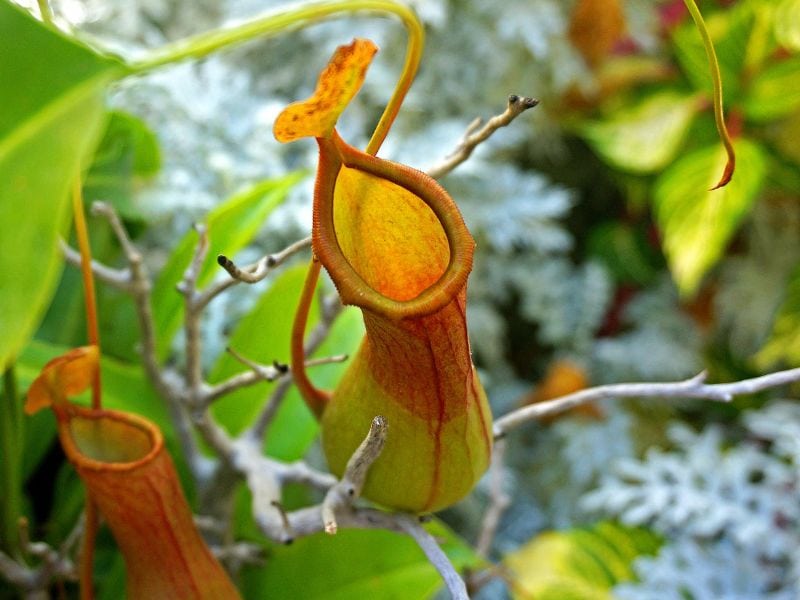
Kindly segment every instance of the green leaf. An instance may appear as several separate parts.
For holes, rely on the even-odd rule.
[[[754,143],[744,139],[736,141],[737,172],[732,181],[724,188],[710,190],[725,165],[726,157],[723,149],[715,146],[697,150],[678,161],[655,182],[654,197],[656,219],[662,233],[664,250],[674,277],[682,294],[689,295],[696,291],[702,277],[720,258],[728,242],[742,220],[748,213],[759,192],[765,177],[766,159],[763,150]]]
[[[779,127],[772,128],[772,142],[781,155],[790,161],[796,166],[800,166],[800,146],[797,142],[800,137],[800,111],[798,111],[788,117],[781,122]],[[788,190],[794,194],[798,188],[792,185]]]
[[[97,600],[118,600],[126,597],[126,572],[124,559],[110,533],[107,529],[101,529],[98,541],[94,566],[95,596]]]
[[[242,591],[245,597],[256,598],[263,597],[266,589],[272,599],[350,600],[354,598],[407,599],[432,598],[443,585],[440,576],[411,538],[400,534],[379,530],[352,530],[346,529],[333,536],[322,533],[297,540],[290,546],[275,546],[267,563],[263,568],[244,571]],[[440,521],[434,520],[425,527],[435,536],[458,570],[482,567],[483,563],[470,547]]]
[[[793,57],[774,64],[757,74],[748,89],[743,108],[747,118],[761,122],[786,117],[800,108],[800,57]]]
[[[800,0],[782,0],[776,7],[774,27],[775,29],[775,36],[779,44],[788,50],[797,52],[800,51]]]
[[[700,107],[697,96],[690,96],[672,91],[663,91],[648,97],[633,107],[618,111],[612,119],[585,123],[581,129],[581,133],[598,153],[613,166],[635,173],[650,173],[661,169],[674,159],[691,125],[693,118]]]
[[[591,232],[587,245],[587,250],[589,254],[598,258],[604,262],[616,281],[625,284],[634,284],[644,286],[652,282],[663,267],[663,263],[650,246],[643,232],[619,221],[610,221],[596,226]]]
[[[242,318],[232,333],[228,345],[244,356],[263,364],[270,364],[274,361],[285,363],[289,362],[291,330],[294,312],[304,282],[307,266],[299,265],[286,270],[278,277],[249,313]],[[287,461],[302,457],[318,432],[318,424],[294,387],[286,396],[267,435],[266,452]],[[217,401],[211,409],[215,417],[234,436],[251,424],[276,384],[264,382],[238,390]],[[314,356],[327,356],[335,354],[353,354],[363,336],[363,324],[359,309],[346,308],[335,321],[325,342],[316,352]],[[217,383],[248,369],[227,353],[221,355],[210,371],[209,382]],[[333,387],[346,367],[346,362],[311,368],[310,374],[316,385],[323,388]],[[318,320],[319,306],[316,298],[311,308],[308,328],[309,332]]]
[[[639,555],[655,553],[661,543],[654,534],[642,528],[632,528],[610,522],[600,522],[589,528],[578,528],[566,531],[551,531],[542,533],[519,549],[503,558],[505,565],[509,568],[513,583],[511,587],[514,598],[597,600],[613,598],[612,589],[617,584],[636,579],[631,565]]]
[[[0,329],[3,333],[3,343],[0,349],[0,370],[16,354],[33,332],[53,291],[61,264],[57,240],[69,222],[68,191],[97,142],[105,118],[104,91],[111,81],[125,73],[123,64],[94,52],[59,32],[38,22],[23,10],[3,0],[0,5],[0,109],[0,256],[3,262],[3,275],[0,279]]]
[[[104,136],[94,156],[94,160],[84,181],[84,199],[87,204],[98,199],[111,203],[120,215],[127,219],[142,220],[142,214],[133,203],[133,193],[141,181],[156,174],[161,167],[161,157],[158,142],[154,132],[140,119],[133,115],[118,111],[112,111]]]
[[[793,273],[789,281],[782,304],[773,323],[772,331],[767,342],[755,357],[756,364],[762,371],[772,367],[777,363],[784,363],[790,367],[800,366],[800,266],[798,266]]]
[[[279,179],[262,181],[231,197],[210,212],[207,221],[209,241],[209,251],[200,271],[197,281],[198,288],[207,284],[220,269],[216,261],[217,254],[222,254],[231,257],[250,242],[267,217],[285,198],[288,192],[306,173],[298,171],[289,174]],[[181,324],[184,312],[183,297],[175,290],[192,258],[197,240],[197,234],[191,230],[181,240],[156,280],[152,293],[154,321],[158,335],[158,356],[163,361],[168,355],[171,341]]]
[[[52,492],[52,507],[47,523],[45,541],[56,547],[64,541],[74,527],[85,507],[85,488],[71,463],[64,461],[60,466],[54,481]],[[52,419],[52,414],[46,415]],[[37,489],[34,493],[41,492]]]

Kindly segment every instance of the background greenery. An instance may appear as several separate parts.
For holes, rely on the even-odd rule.
[[[538,96],[543,103],[497,135],[445,181],[479,242],[468,312],[474,352],[496,414],[588,385],[624,381],[670,380],[709,370],[711,380],[733,380],[800,363],[800,9],[799,0],[700,1],[720,58],[728,121],[738,152],[736,176],[724,191],[710,192],[724,165],[711,114],[708,68],[699,36],[679,0],[508,0],[501,5],[465,0],[421,0],[415,4],[428,33],[423,68],[381,155],[424,169],[452,150],[471,119],[500,112],[509,93]],[[0,4],[0,81],[15,83],[0,86],[0,362],[8,365],[2,402],[2,547],[17,553],[16,518],[27,514],[35,536],[58,545],[82,509],[82,488],[57,448],[51,415],[23,419],[18,408],[27,386],[48,358],[84,341],[82,292],[76,271],[62,268],[57,239],[69,229],[66,184],[79,166],[86,170],[85,201],[104,199],[116,206],[157,277],[154,299],[163,359],[180,364],[180,303],[173,287],[191,254],[194,220],[208,222],[214,244],[243,263],[308,234],[313,145],[279,146],[271,136],[271,122],[284,104],[308,93],[333,48],[357,35],[375,38],[382,50],[363,90],[342,120],[343,137],[357,144],[365,140],[396,78],[405,35],[395,22],[379,19],[344,19],[127,79],[128,62],[169,41],[281,4],[250,0],[52,2],[57,25],[70,36],[44,28],[3,0]],[[796,598],[800,591],[800,444],[800,407],[764,393],[731,404],[609,402],[511,435],[506,488],[512,498],[489,557],[503,567],[478,597],[608,598]],[[266,566],[245,570],[241,583],[247,596],[429,598],[439,590],[439,578],[410,540],[389,533],[345,531],[335,537],[315,536],[288,548],[272,546],[255,531],[243,491],[237,518],[237,535],[267,545]],[[301,283],[302,267],[288,267],[271,281],[224,295],[210,307],[204,325],[204,362],[212,381],[241,369],[222,350],[232,340],[255,360],[288,360],[288,318]],[[165,409],[138,366],[136,322],[129,297],[99,287],[106,404],[145,414],[161,425],[175,456],[177,449]],[[483,567],[471,549],[488,493],[484,484],[433,526],[457,566]],[[267,451],[282,458],[317,457],[314,421],[293,395],[270,434]],[[234,434],[266,396],[266,383],[219,403],[214,414]],[[103,538],[98,563],[100,595],[119,598],[124,575],[110,538]],[[349,352],[360,338],[359,313],[345,311],[322,353]],[[101,218],[90,222],[94,255],[108,264],[121,265],[120,250]],[[126,57],[126,62],[104,56],[70,40],[72,35]],[[336,380],[338,366],[314,376],[322,386]],[[222,276],[209,259],[201,277],[208,281]]]

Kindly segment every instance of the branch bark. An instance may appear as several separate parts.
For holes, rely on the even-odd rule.
[[[508,125],[518,116],[527,110],[536,106],[539,101],[529,97],[523,97],[513,94],[508,97],[507,107],[504,112],[491,118],[484,124],[480,118],[475,119],[468,127],[464,136],[454,151],[439,163],[428,169],[427,174],[436,179],[443,177],[468,159],[477,146],[486,140],[497,130]]]
[[[563,412],[585,403],[610,398],[664,398],[703,399],[721,402],[730,402],[734,396],[753,393],[800,381],[800,367],[731,383],[709,384],[705,383],[707,376],[706,371],[684,381],[659,383],[627,383],[598,386],[547,401],[534,404],[515,410],[496,420],[494,424],[494,439],[501,439],[511,430],[532,421]]]

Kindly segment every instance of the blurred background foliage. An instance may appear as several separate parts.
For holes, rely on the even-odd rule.
[[[736,174],[728,187],[711,193],[725,162],[714,128],[708,67],[700,38],[680,0],[508,0],[500,4],[465,0],[414,0],[428,34],[422,69],[381,155],[424,169],[452,150],[472,118],[499,113],[509,93],[536,96],[542,104],[496,135],[444,181],[478,240],[468,313],[475,357],[496,414],[593,385],[625,381],[673,380],[707,370],[712,381],[734,381],[800,362],[800,0],[706,0],[700,3],[720,59],[727,117],[738,153]],[[506,488],[513,501],[503,519],[489,557],[500,566],[476,594],[480,598],[797,598],[800,592],[800,406],[773,393],[737,399],[726,407],[698,402],[604,402],[510,435]],[[279,146],[271,135],[272,120],[285,103],[307,95],[332,49],[358,35],[375,39],[382,48],[363,90],[339,124],[345,138],[363,146],[396,78],[405,35],[393,21],[380,19],[343,19],[125,80],[111,89],[105,125],[85,181],[86,203],[102,198],[117,208],[156,276],[154,310],[160,330],[159,358],[180,366],[180,301],[174,287],[192,252],[194,221],[208,222],[214,249],[247,263],[308,233],[314,145]],[[53,266],[42,255],[36,272],[51,272],[56,291],[34,336],[30,335],[6,375],[2,411],[3,546],[16,552],[16,516],[27,515],[34,536],[56,544],[65,538],[82,508],[82,488],[59,452],[50,415],[22,420],[16,401],[47,359],[84,341],[83,301],[78,272]],[[244,570],[243,585],[248,597],[432,597],[438,592],[438,577],[410,540],[389,533],[346,531],[333,538],[316,535],[289,548],[271,546],[256,532],[243,489],[236,534],[268,545],[266,566]],[[248,17],[282,3],[265,0],[53,0],[57,25],[103,48],[134,59],[169,41]],[[231,339],[252,359],[288,361],[288,326],[303,270],[290,267],[272,281],[225,294],[211,305],[204,322],[204,362],[213,381],[244,368],[222,352]],[[137,357],[138,328],[130,298],[100,285],[99,296],[107,406],[131,409],[158,421],[180,462],[165,408],[145,379]],[[445,512],[436,532],[459,567],[484,566],[471,549],[489,489],[483,483],[467,500]],[[318,457],[314,422],[296,396],[289,398],[268,437],[267,450],[280,458]],[[257,411],[269,383],[220,402],[214,414],[233,434]],[[119,598],[124,575],[110,538],[102,538],[98,563],[100,597]],[[361,335],[358,313],[344,311],[320,355],[352,351]],[[108,264],[122,266],[122,254],[104,220],[91,219],[94,256]],[[332,385],[342,366],[329,364],[314,373],[319,385]],[[223,276],[210,260],[200,275],[206,282]],[[57,62],[46,67],[66,79],[70,72]],[[37,255],[31,242],[16,257]],[[99,77],[113,64],[92,65]],[[0,598],[13,595],[0,582]]]

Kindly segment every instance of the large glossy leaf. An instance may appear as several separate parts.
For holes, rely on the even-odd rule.
[[[410,599],[421,600],[433,597],[443,586],[440,576],[411,538],[387,531],[371,530],[343,530],[333,536],[322,533],[295,541],[291,546],[275,547],[265,567],[246,571],[243,580],[243,591],[246,598],[263,598],[267,591],[271,599],[337,600],[366,599]],[[482,562],[468,545],[437,519],[425,526],[437,538],[457,569],[481,567]]]
[[[4,271],[0,279],[0,332],[4,338],[0,350],[0,368],[16,354],[34,330],[53,291],[61,264],[57,242],[68,221],[68,191],[95,146],[105,118],[104,90],[111,81],[125,72],[120,62],[99,55],[53,29],[38,22],[19,8],[0,0],[0,155],[0,257]]]
[[[535,598],[539,600],[554,600],[566,598],[573,600],[609,600],[613,598],[612,589],[616,584],[636,579],[631,565],[637,556],[654,554],[660,544],[658,538],[647,530],[627,527],[609,522],[601,522],[589,528],[579,528],[566,531],[551,531],[542,533],[513,553],[506,556],[503,561],[509,569],[512,582],[510,587],[515,598]]]
[[[794,272],[789,282],[783,302],[775,319],[770,337],[765,345],[756,356],[756,363],[760,368],[765,369],[772,367],[777,363],[784,363],[789,366],[794,367],[800,366],[800,266]]]
[[[276,360],[282,363],[289,363],[291,329],[294,311],[300,295],[307,267],[300,265],[287,270],[278,277],[252,310],[238,323],[229,340],[229,346],[245,356],[264,364],[270,364]],[[287,460],[295,460],[302,456],[317,433],[318,425],[295,389],[291,389],[266,436],[266,449],[269,454]],[[276,384],[266,382],[238,390],[215,403],[212,414],[233,434],[237,434],[252,422]],[[363,323],[358,309],[347,308],[336,320],[325,342],[316,352],[316,356],[329,356],[335,354],[353,354],[363,334]],[[229,355],[224,353],[216,362],[209,375],[209,381],[218,383],[248,368]],[[322,388],[333,388],[346,365],[341,363],[315,367],[309,372],[316,385]],[[310,313],[309,331],[318,319],[319,309],[316,299]]]
[[[693,118],[700,107],[697,97],[673,91],[663,91],[647,98],[636,105],[617,112],[613,119],[589,122],[581,127],[581,133],[598,153],[613,166],[636,173],[648,173],[661,169],[673,160],[691,125]]]
[[[746,216],[757,196],[765,177],[766,159],[760,147],[752,142],[743,139],[736,141],[737,174],[725,188],[711,190],[726,161],[724,150],[716,146],[697,150],[678,161],[657,180],[654,191],[655,215],[663,237],[663,246],[673,275],[682,294],[687,295],[695,291],[706,271],[717,262],[742,219]]]
[[[755,121],[767,121],[784,117],[800,109],[800,57],[794,57],[770,66],[758,74],[754,79],[748,89],[744,104],[745,116]]]
[[[199,288],[207,284],[220,269],[216,260],[218,253],[232,257],[250,241],[273,209],[283,201],[291,187],[303,177],[303,172],[294,172],[279,179],[262,181],[231,197],[209,213],[206,223],[209,237],[209,251],[200,271],[197,282]],[[158,355],[163,360],[168,354],[171,341],[183,319],[183,297],[175,290],[192,258],[198,237],[194,231],[189,231],[181,240],[156,280],[153,290],[153,311],[158,339]]]

